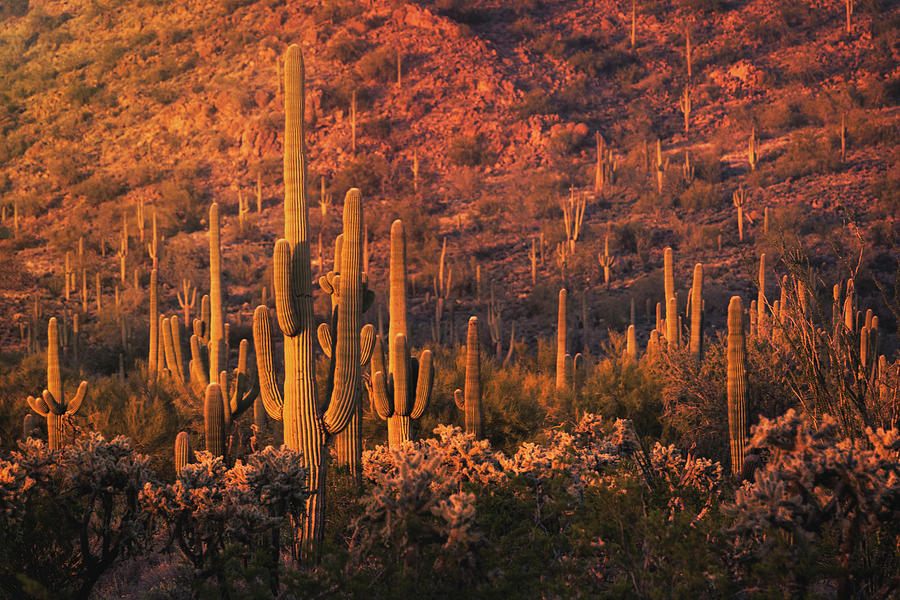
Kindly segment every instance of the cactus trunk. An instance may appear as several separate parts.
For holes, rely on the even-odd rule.
[[[742,303],[739,297],[735,296],[730,299],[728,310],[727,368],[727,402],[730,445],[731,469],[734,476],[740,476],[743,466],[749,429],[748,424],[747,387],[745,340]]]
[[[565,288],[559,291],[558,302],[557,345],[556,360],[556,377],[555,384],[558,391],[564,390],[568,388],[565,358],[566,357],[567,327],[566,308],[567,292]]]
[[[701,263],[697,263],[694,269],[693,280],[693,284],[691,292],[691,332],[690,347],[691,355],[695,363],[699,365],[702,359],[703,347],[703,301],[702,297],[703,279],[703,268]]]

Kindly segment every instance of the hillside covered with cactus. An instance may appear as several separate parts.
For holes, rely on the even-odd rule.
[[[0,597],[141,598],[467,597],[900,598],[900,222],[900,6],[889,0],[815,2],[702,0],[574,1],[563,0],[285,1],[10,0],[0,10],[0,328]]]

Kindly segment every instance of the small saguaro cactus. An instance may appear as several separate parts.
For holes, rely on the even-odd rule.
[[[703,280],[703,267],[701,262],[695,265],[693,276],[693,284],[690,297],[691,307],[691,330],[690,347],[691,355],[695,363],[699,365],[702,359],[703,347],[703,300],[702,296]]]
[[[628,326],[626,337],[626,358],[630,361],[635,361],[637,357],[636,335],[635,331],[635,327],[633,324]]]
[[[39,435],[39,429],[37,423],[37,421],[32,413],[27,413],[23,419],[23,439],[26,440],[29,438],[37,438]]]
[[[179,304],[183,311],[184,321],[185,327],[190,327],[192,323],[191,318],[191,311],[196,306],[197,290],[192,281],[183,277],[182,284],[182,292],[176,292],[176,296]]]
[[[685,135],[689,134],[689,129],[690,115],[692,106],[691,99],[690,87],[686,86],[679,101],[679,105],[684,117],[684,125]]]
[[[224,456],[226,450],[225,446],[226,430],[224,402],[221,386],[214,382],[207,386],[204,399],[204,426],[206,445],[206,451],[211,453],[215,456]]]
[[[735,296],[730,299],[728,310],[727,368],[727,405],[730,443],[731,471],[734,476],[739,476],[742,472],[749,429],[748,421],[746,360],[743,309],[740,297]]]
[[[665,171],[668,164],[668,158],[664,164],[663,160],[661,146],[661,140],[657,138],[656,145],[656,174],[657,190],[660,195],[663,189]]]
[[[566,375],[567,335],[567,325],[566,310],[567,292],[564,287],[559,291],[558,302],[557,345],[556,358],[556,376],[555,383],[557,391],[567,390],[569,386]]]
[[[189,434],[185,431],[182,431],[177,434],[174,445],[174,463],[176,476],[180,475],[182,469],[193,461],[194,457],[190,442]]]
[[[600,265],[603,267],[604,279],[604,283],[607,288],[609,287],[611,278],[611,270],[615,265],[617,260],[615,256],[610,255],[609,250],[609,231],[607,228],[607,231],[604,242],[604,249],[603,253],[598,255]]]
[[[586,205],[586,195],[579,193],[576,197],[574,185],[570,189],[570,194],[568,198],[560,200],[569,253],[575,252],[575,245],[581,233],[583,224]]]
[[[754,126],[752,129],[748,144],[748,161],[752,170],[755,170],[759,159],[759,146]]]
[[[65,426],[68,421],[79,409],[85,397],[88,385],[86,381],[81,382],[74,397],[68,400],[64,396],[59,363],[59,335],[57,321],[54,317],[49,320],[48,331],[47,372],[47,387],[39,398],[28,396],[27,401],[32,410],[47,420],[48,438],[48,443],[51,450],[57,450],[64,445]]]
[[[412,421],[419,418],[427,407],[432,390],[434,374],[432,354],[430,350],[423,350],[420,361],[411,357],[405,334],[398,333],[392,341],[389,352],[394,371],[386,375],[384,371],[383,348],[379,337],[375,343],[372,369],[377,370],[372,377],[373,401],[377,414],[388,422],[388,441],[390,447],[394,447],[412,439]]]
[[[732,196],[733,204],[737,210],[737,221],[739,237],[739,241],[743,241],[743,225],[744,219],[743,212],[745,204],[746,196],[745,190],[741,184],[738,189],[734,191]]]
[[[480,381],[480,345],[478,331],[478,317],[471,316],[468,323],[466,353],[465,391],[456,389],[454,393],[454,398],[457,408],[464,411],[466,433],[473,434],[477,439],[483,437],[482,411],[482,403]]]

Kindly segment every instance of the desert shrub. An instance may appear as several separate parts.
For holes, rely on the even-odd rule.
[[[111,201],[123,192],[123,186],[114,176],[109,173],[97,171],[83,181],[72,187],[73,192],[84,197],[96,205],[102,203]]]
[[[456,165],[473,167],[482,165],[491,161],[491,152],[485,145],[485,143],[479,135],[467,135],[463,134],[455,137],[451,140],[448,152],[449,159]]]
[[[358,81],[357,77],[351,74],[343,74],[335,79],[333,84],[322,86],[321,108],[324,112],[337,109],[345,111],[345,114],[349,114],[353,93],[356,91],[357,109],[361,111],[366,109],[371,103],[371,92]]]
[[[49,596],[50,591],[63,597],[87,598],[99,577],[132,550],[139,550],[149,534],[147,515],[140,509],[138,498],[142,489],[155,478],[148,468],[148,457],[134,453],[127,440],[121,436],[108,441],[98,434],[92,434],[52,453],[44,442],[30,438],[20,451],[0,461],[0,471],[4,474],[0,497],[0,518],[4,523],[4,542],[0,547],[3,556],[1,586],[12,598],[34,594]]]
[[[99,92],[102,86],[92,86],[80,79],[76,79],[65,89],[65,98],[75,107],[80,107],[90,103],[92,98]]]
[[[338,33],[329,41],[326,54],[331,58],[338,60],[345,64],[351,63],[360,57],[365,47],[365,43],[363,39],[357,36],[351,35],[344,30]]]
[[[335,25],[360,14],[363,10],[363,6],[351,0],[326,0],[313,9],[312,15],[317,24],[331,23]]]
[[[723,206],[724,200],[722,193],[716,185],[704,182],[706,181],[695,180],[692,184],[685,189],[678,197],[680,206],[690,211],[709,210],[718,210]]]
[[[794,594],[804,595],[827,579],[844,597],[865,597],[869,590],[880,589],[900,566],[895,548],[900,536],[896,518],[900,511],[900,491],[896,484],[900,454],[900,433],[896,430],[866,430],[865,441],[848,439],[840,435],[837,422],[827,414],[812,419],[792,410],[777,419],[761,419],[747,445],[749,454],[762,462],[751,481],[744,483],[727,510],[736,519],[732,531],[738,534],[737,552],[742,558],[747,585],[771,592],[790,588]]]
[[[342,201],[343,197],[350,188],[358,187],[366,198],[381,193],[384,181],[389,174],[387,160],[380,154],[366,154],[360,153],[355,157],[342,166],[335,173],[329,188],[334,191],[336,201]]]
[[[508,28],[509,33],[521,39],[533,39],[537,33],[537,27],[535,21],[529,16],[524,16],[517,19],[510,24]]]
[[[396,65],[397,55],[395,50],[388,46],[382,46],[363,55],[357,64],[357,70],[365,81],[376,82],[382,82],[391,81],[396,75]]]
[[[552,114],[554,107],[545,90],[534,88],[526,93],[520,103],[516,105],[515,109],[521,119],[526,119],[531,116],[542,114]]]

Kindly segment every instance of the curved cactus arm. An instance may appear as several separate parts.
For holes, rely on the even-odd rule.
[[[286,337],[292,337],[297,335],[301,328],[301,316],[294,299],[296,283],[292,267],[292,254],[290,245],[285,239],[280,239],[276,242],[274,256],[274,283],[277,315],[279,326]]]
[[[333,272],[329,272],[328,274],[320,277],[318,281],[321,289],[326,293],[330,295],[335,294],[335,289],[329,277],[329,276],[333,277]]]
[[[394,369],[392,376],[393,387],[394,413],[403,416],[409,416],[412,406],[409,391],[409,372],[410,358],[406,335],[398,333],[391,342],[391,363]]]
[[[373,404],[379,417],[385,420],[393,416],[394,412],[393,407],[393,400],[383,371],[377,371],[372,377]]]
[[[169,318],[162,317],[160,320],[162,336],[162,349],[165,360],[166,367],[175,377],[178,381],[182,381],[182,371],[177,366],[172,332]]]
[[[56,415],[63,415],[65,412],[65,405],[58,403],[53,397],[49,390],[45,389],[42,393],[44,403],[46,404],[48,408],[50,413]]]
[[[375,340],[374,327],[372,324],[366,324],[362,329],[360,333],[360,345],[361,349],[360,366],[363,367],[369,362],[373,355],[374,344]]]
[[[331,329],[328,324],[323,322],[317,327],[317,336],[320,347],[325,355],[330,359],[332,356],[333,343]]]
[[[382,336],[376,335],[371,353],[371,363],[370,372],[373,374],[379,371],[388,372],[385,365],[385,362]]]
[[[68,403],[65,412],[66,415],[71,416],[77,413],[86,396],[88,385],[87,381],[82,381],[79,386],[75,395]]]
[[[217,379],[221,393],[221,398],[223,406],[223,417],[224,427],[230,428],[232,423],[232,413],[228,395],[229,383],[227,372],[223,370],[219,374]]]
[[[184,362],[181,341],[181,336],[180,323],[177,316],[172,316],[169,320],[169,325],[175,356],[175,367],[177,370],[177,376],[179,380],[183,382],[185,377],[184,370]],[[171,366],[169,370],[173,370]]]
[[[283,412],[284,400],[275,380],[272,353],[271,327],[269,311],[266,306],[258,306],[254,313],[253,326],[254,342],[258,374],[259,391],[266,413],[272,418],[279,421],[283,419]]]
[[[429,402],[433,387],[434,374],[433,357],[430,350],[424,350],[420,356],[415,400],[410,417],[414,419],[421,417]]]
[[[203,385],[204,387],[209,384],[206,371],[201,353],[201,337],[195,333],[191,338],[190,342],[192,358],[190,362],[191,377],[192,381]],[[195,320],[196,324],[199,320]]]
[[[43,398],[44,397],[40,397],[36,398],[32,396],[28,396],[26,400],[30,408],[36,413],[42,417],[46,418],[50,413],[49,408]]]
[[[454,392],[454,400],[456,407],[460,410],[465,410],[465,398],[464,394],[462,390],[457,388]]]

